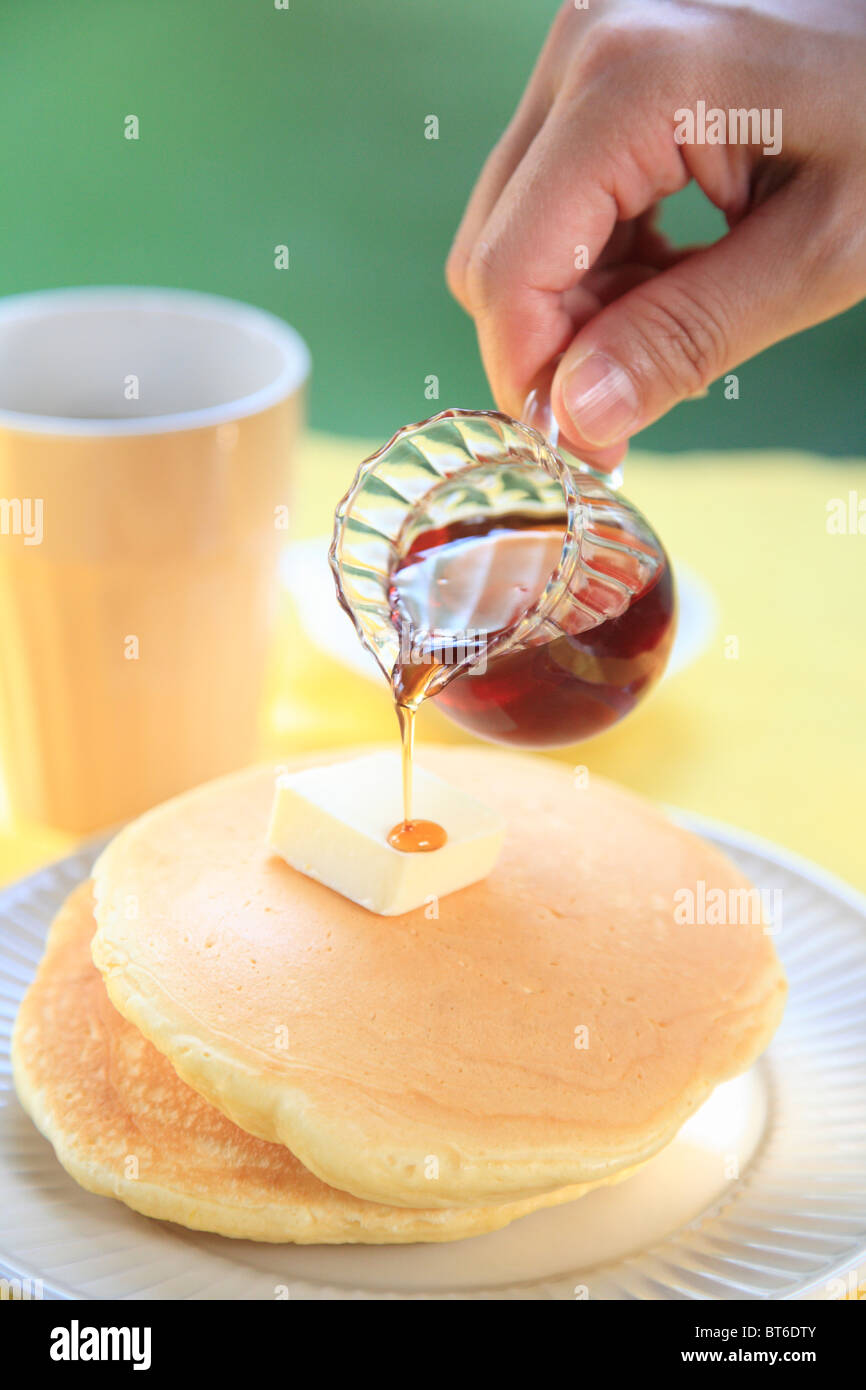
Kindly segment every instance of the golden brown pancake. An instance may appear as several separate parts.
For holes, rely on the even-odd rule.
[[[98,928],[92,950],[113,1002],[169,1059],[185,1080],[250,1134],[287,1145],[321,1180],[368,1200],[428,1208],[495,1203],[609,1178],[660,1150],[717,1084],[747,1068],[765,1047],[781,1017],[786,985],[772,942],[761,924],[715,925],[678,921],[677,892],[718,890],[727,899],[749,885],[722,854],[629,793],[596,779],[579,788],[565,767],[548,759],[458,747],[422,750],[421,764],[504,812],[509,828],[501,860],[489,878],[423,909],[398,917],[378,917],[287,866],[264,843],[275,778],[264,768],[219,780],[153,810],[119,834],[95,868]]]
[[[39,972],[22,1004],[12,1040],[15,1084],[23,1106],[52,1143],[63,1166],[86,1190],[118,1198],[139,1213],[228,1236],[275,1242],[318,1243],[444,1241],[491,1231],[530,1211],[582,1195],[582,1189],[564,1190],[539,1200],[479,1209],[410,1210],[366,1202],[322,1184],[284,1146],[257,1140],[238,1128],[181,1081],[165,1057],[112,1008],[89,951],[94,925],[90,884],[84,884],[71,895],[53,924]]]

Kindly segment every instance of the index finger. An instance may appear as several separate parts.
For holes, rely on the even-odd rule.
[[[527,393],[547,365],[568,346],[575,331],[572,315],[563,296],[577,285],[588,267],[599,257],[617,222],[617,199],[603,186],[597,148],[588,131],[575,142],[569,122],[557,119],[556,105],[508,182],[479,235],[465,270],[465,292],[468,306],[476,321],[481,353],[497,404],[512,415],[519,415]]]

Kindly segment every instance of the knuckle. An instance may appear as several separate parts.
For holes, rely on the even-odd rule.
[[[813,295],[816,288],[838,287],[851,290],[853,304],[866,290],[866,239],[862,226],[862,216],[857,210],[862,206],[863,188],[852,190],[852,181],[827,176],[816,187],[806,190],[807,203],[817,210],[800,239],[799,272],[801,293]]]
[[[581,48],[579,64],[582,76],[608,73],[611,69],[637,65],[645,71],[651,50],[655,52],[659,47],[659,39],[666,37],[660,25],[638,17],[614,17],[602,19],[589,32]]]
[[[451,249],[447,257],[445,265],[445,278],[448,289],[457,302],[465,307],[466,303],[465,279],[466,259],[466,254],[455,245]]]
[[[649,287],[645,294],[641,322],[636,326],[643,351],[655,370],[677,394],[705,389],[721,372],[728,359],[729,332],[726,314],[717,297],[709,293],[698,293],[685,286],[666,286],[664,296],[656,296]]]
[[[573,23],[578,16],[574,0],[563,0],[557,11],[550,29],[550,38],[551,42],[564,39],[570,30]]]
[[[483,310],[492,300],[498,276],[498,258],[492,244],[488,241],[484,240],[478,242],[469,257],[465,269],[464,283],[468,303],[474,313]]]

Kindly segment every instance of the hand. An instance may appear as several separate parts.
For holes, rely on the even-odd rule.
[[[866,11],[856,0],[761,0],[746,8],[705,0],[590,0],[586,11],[567,0],[555,22],[516,114],[486,163],[470,201],[448,260],[447,275],[452,292],[476,321],[481,353],[498,406],[518,418],[530,388],[551,389],[554,412],[571,449],[597,466],[612,467],[622,459],[628,437],[769,344],[848,308],[866,293],[866,102]],[[677,251],[653,227],[658,202],[693,179],[726,217],[730,231],[713,246]],[[743,143],[678,143],[686,111],[697,112],[700,101],[709,109],[758,109],[782,147],[773,155],[762,135]]]

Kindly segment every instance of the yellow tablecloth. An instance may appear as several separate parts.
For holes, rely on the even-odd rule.
[[[674,557],[692,567],[714,591],[719,624],[712,642],[693,664],[668,680],[620,727],[556,756],[622,782],[656,799],[737,825],[798,851],[866,891],[866,839],[862,806],[866,761],[866,534],[828,532],[828,506],[837,498],[851,513],[866,494],[866,462],[830,462],[798,454],[711,454],[665,457],[634,453],[626,464],[626,493],[649,515]],[[380,737],[396,739],[396,727],[384,681],[379,688],[322,654],[310,643],[287,603],[277,657],[272,700],[268,755]],[[294,536],[301,539],[330,532],[334,504],[346,489],[358,461],[371,449],[366,443],[309,434],[302,447],[295,487]],[[68,837],[30,827],[7,830],[0,838],[0,880],[10,880],[71,849]],[[460,740],[464,735],[431,709],[418,721],[421,755],[425,738]]]

